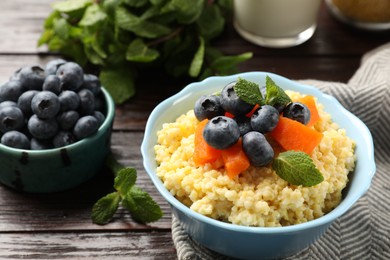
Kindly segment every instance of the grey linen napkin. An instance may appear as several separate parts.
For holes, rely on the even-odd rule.
[[[360,67],[347,84],[314,80],[300,80],[301,83],[314,86],[337,98],[344,107],[359,117],[369,128],[374,138],[375,156],[377,170],[369,191],[344,215],[333,223],[322,237],[312,245],[303,251],[285,259],[390,259],[390,130],[390,42],[364,55]],[[181,227],[178,220],[172,215],[172,238],[177,251],[178,259],[229,259],[203,247],[191,239]]]

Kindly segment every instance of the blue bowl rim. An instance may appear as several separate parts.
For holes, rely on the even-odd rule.
[[[69,150],[76,149],[79,147],[86,145],[93,142],[97,138],[104,132],[108,129],[110,129],[115,115],[115,104],[112,97],[107,90],[103,87],[101,87],[101,92],[103,95],[106,102],[106,110],[107,110],[104,121],[95,134],[91,136],[78,141],[72,144],[65,146],[57,148],[48,149],[42,150],[32,150],[20,149],[7,146],[0,143],[0,150],[12,154],[19,156],[21,152],[26,152],[30,154],[28,155],[35,156],[45,156],[53,154],[58,151],[65,149]]]
[[[366,125],[357,117],[343,107],[337,99],[320,91],[320,90],[312,86],[302,84],[279,75],[273,73],[260,71],[240,73],[228,76],[213,76],[205,79],[199,82],[195,82],[188,85],[179,92],[163,101],[157,105],[150,115],[146,124],[144,136],[141,146],[141,153],[143,157],[144,168],[159,192],[168,202],[172,206],[186,215],[196,219],[201,222],[234,232],[249,233],[278,234],[299,232],[303,230],[310,229],[329,224],[349,210],[358,199],[366,193],[370,185],[376,170],[374,155],[374,147],[372,137],[370,132]],[[226,82],[231,82],[235,80],[239,77],[245,78],[259,75],[267,75],[276,81],[292,84],[300,88],[301,93],[311,94],[317,97],[320,96],[330,102],[344,115],[357,124],[364,134],[364,140],[367,145],[366,149],[367,157],[363,162],[366,163],[368,170],[367,176],[368,180],[365,186],[361,188],[355,196],[348,196],[342,200],[340,204],[330,212],[316,219],[307,222],[289,226],[277,227],[258,227],[242,226],[213,219],[196,212],[183,204],[172,195],[165,187],[159,177],[155,174],[155,170],[149,163],[147,154],[153,139],[150,137],[156,134],[152,132],[153,124],[159,116],[159,112],[168,108],[178,100],[183,98],[195,91],[197,86],[202,85],[206,85],[210,82],[217,80],[226,80]]]

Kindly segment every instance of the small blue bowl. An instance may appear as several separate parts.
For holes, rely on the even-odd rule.
[[[374,158],[373,141],[370,132],[364,123],[348,111],[333,97],[325,94],[313,87],[300,84],[275,74],[263,72],[249,72],[230,76],[220,77],[211,77],[199,82],[190,84],[178,93],[159,104],[152,112],[147,122],[145,133],[141,148],[145,169],[159,192],[170,204],[174,215],[178,218],[182,226],[195,241],[208,248],[224,255],[232,257],[250,259],[261,259],[285,257],[296,253],[304,249],[318,239],[336,219],[348,211],[355,202],[367,192],[376,169]],[[198,97],[218,91],[224,86],[240,77],[264,85],[267,74],[281,87],[305,94],[309,94],[317,97],[319,102],[323,104],[326,112],[330,113],[334,122],[346,130],[347,135],[356,142],[356,151],[357,161],[355,170],[349,175],[350,181],[344,192],[344,196],[341,202],[334,210],[319,218],[305,223],[282,227],[248,227],[222,222],[205,216],[193,211],[175,198],[165,187],[162,182],[156,174],[157,164],[155,158],[154,147],[157,141],[157,131],[161,129],[163,123],[175,121],[177,117],[193,108],[194,104]]]
[[[72,188],[83,183],[92,177],[101,170],[110,148],[111,131],[115,113],[115,105],[113,99],[106,90],[102,87],[102,93],[106,106],[106,119],[95,134],[89,137],[70,145],[55,149],[39,150],[25,150],[13,148],[0,144],[0,182],[5,185],[19,191],[33,193],[46,193],[62,191]]]

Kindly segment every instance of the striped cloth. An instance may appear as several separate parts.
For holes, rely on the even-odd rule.
[[[309,80],[300,80],[301,83],[318,87],[324,92],[336,97],[343,106],[356,115],[368,126],[374,138],[375,156],[377,170],[369,191],[345,214],[333,223],[321,238],[305,250],[285,259],[356,259],[360,260],[369,259],[390,259],[390,121],[390,43],[363,55],[361,66],[347,84]],[[191,239],[181,227],[173,215],[172,224],[172,236],[177,251],[178,259],[203,259],[210,260],[227,258],[201,246]]]

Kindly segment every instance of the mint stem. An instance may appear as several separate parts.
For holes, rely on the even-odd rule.
[[[107,168],[111,171],[114,176],[116,176],[119,171],[124,168],[126,168],[123,165],[118,162],[112,154],[111,152],[107,157],[106,160],[106,164]]]

